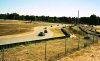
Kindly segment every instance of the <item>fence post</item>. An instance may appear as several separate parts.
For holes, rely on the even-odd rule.
[[[93,36],[93,45],[94,43],[94,34]]]
[[[1,49],[2,55],[2,61],[5,61],[4,58],[4,46],[2,46],[3,48]]]
[[[80,37],[79,35],[78,44],[78,51],[80,48]]]
[[[98,36],[96,36],[97,38],[97,44],[98,42]]]
[[[47,55],[46,53],[47,51],[46,52],[47,48],[46,50],[47,44],[46,39],[45,41],[45,61],[47,60]]]
[[[65,56],[66,54],[66,37],[65,39]]]
[[[98,35],[96,35],[96,43],[98,43]],[[96,30],[95,28],[95,32],[96,34]]]

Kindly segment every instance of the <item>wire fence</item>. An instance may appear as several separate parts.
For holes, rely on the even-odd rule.
[[[76,38],[72,37],[74,38],[65,38],[50,40],[45,40],[40,42],[36,42],[32,43],[33,42],[27,42],[23,44],[15,44],[4,46],[0,46],[0,61],[56,61],[63,57],[68,55],[76,51],[82,49],[80,48],[84,48],[91,45],[95,43],[98,43],[98,36],[94,35],[92,35],[88,34],[88,37],[83,36],[83,35],[80,37],[77,36]]]

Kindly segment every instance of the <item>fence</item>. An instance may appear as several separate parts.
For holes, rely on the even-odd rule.
[[[44,57],[40,57],[39,58],[39,59],[37,58],[39,56],[35,57],[35,55],[32,57],[36,58],[34,61],[38,61],[38,60],[42,58],[43,58],[42,60],[44,61],[44,59],[45,56],[46,57],[46,51],[45,49],[46,43],[44,42],[49,41],[51,41],[57,39],[63,39],[67,37],[65,36],[60,36],[62,37],[57,37],[45,39],[38,40],[25,42],[18,43],[8,44],[4,45],[0,45],[0,61],[23,61],[18,58],[16,58],[16,52],[20,52],[15,50],[17,49],[14,50],[13,48],[17,48],[18,47],[19,48],[23,46],[27,46],[26,47],[32,44],[35,46],[38,46],[36,49],[39,47],[44,48],[39,50],[43,50],[41,53],[44,53],[42,55],[40,54],[41,56],[44,55],[44,56]],[[45,61],[46,59],[45,57]],[[32,61],[34,60],[30,60]],[[43,43],[43,44],[42,45],[42,43]],[[40,45],[41,45],[41,46],[40,47]],[[29,54],[30,54],[30,53],[29,52]],[[23,53],[23,55],[24,55],[24,54]],[[8,59],[8,57],[9,57],[9,58]],[[45,51],[45,52],[44,52],[44,51]]]
[[[95,39],[94,40],[92,39],[90,40],[81,40],[76,42],[77,44],[72,43],[74,42],[69,43],[71,44],[70,47],[68,47],[66,48],[66,46],[68,46],[70,45],[67,45],[64,47],[67,49],[63,50],[63,52],[61,52],[57,54],[56,54],[49,59],[49,61],[56,61],[62,58],[63,57],[67,56],[72,53],[86,47],[91,45],[95,43],[99,43],[97,41],[99,40]],[[75,41],[75,40],[74,39],[74,41]],[[95,42],[94,43],[94,41],[95,41]]]
[[[97,43],[100,42],[98,41],[98,35],[92,34],[91,33],[88,33],[81,28],[79,27],[83,32],[78,31],[72,28],[73,26],[70,27],[70,30],[74,30],[72,32],[77,33],[81,35],[81,37],[80,36],[77,36],[79,38],[75,39],[71,42],[71,40],[70,40],[70,47],[68,47],[69,45],[68,44],[66,45],[66,42],[69,43],[68,40],[65,40],[65,51],[62,52],[55,55],[50,58],[49,61],[56,61],[63,57],[66,56],[78,50],[80,50],[81,48],[85,48],[85,47],[89,46],[95,43]],[[76,42],[75,42],[76,41]],[[75,44],[76,43],[76,44]]]

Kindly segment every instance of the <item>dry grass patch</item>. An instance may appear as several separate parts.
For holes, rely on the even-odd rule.
[[[56,37],[65,36],[63,32],[61,31],[61,27],[55,27],[57,28],[53,28],[49,29],[53,32],[54,32],[54,37]]]
[[[6,49],[5,54],[5,60],[8,61],[12,61],[16,60],[21,61],[28,61],[26,60],[32,61],[30,60],[35,61],[44,61],[45,53],[45,42],[40,42],[42,43],[35,43],[37,44],[33,43],[35,44],[23,45],[12,48]],[[64,43],[63,39],[59,39],[61,40],[52,40],[47,42],[47,59],[48,59],[52,56],[62,51],[64,51]],[[0,53],[1,55],[1,51]]]
[[[8,61],[15,61],[13,60],[22,61],[28,61],[26,60],[31,61],[44,61],[45,55],[45,41],[42,41],[44,42],[30,44],[24,45],[22,45],[15,47],[7,49],[6,48],[5,55],[5,60]],[[64,48],[65,50],[65,39],[56,39],[54,40],[48,40],[47,43],[47,60],[51,57],[58,54],[58,53],[65,52]],[[78,44],[77,46],[77,40],[76,40],[73,38],[70,38],[66,39],[66,45],[68,46],[66,46],[68,49],[77,48]],[[0,53],[1,55],[1,51]]]
[[[17,34],[28,32],[33,32],[33,28],[39,26],[43,26],[54,25],[52,23],[42,22],[37,22],[27,23],[24,21],[20,21],[16,20],[16,21],[9,20],[5,21],[6,20],[0,20],[0,36],[8,35]]]

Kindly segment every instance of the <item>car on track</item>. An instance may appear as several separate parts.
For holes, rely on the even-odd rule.
[[[45,28],[44,33],[48,33],[48,32]]]
[[[45,36],[45,33],[43,32],[41,32],[37,35],[40,36]]]

